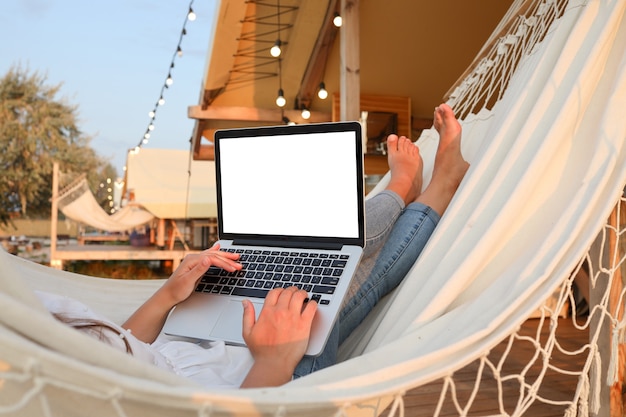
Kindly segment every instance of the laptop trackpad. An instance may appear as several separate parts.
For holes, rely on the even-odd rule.
[[[237,300],[230,300],[222,311],[218,320],[211,333],[211,337],[233,343],[244,344],[242,335],[243,306],[241,301]],[[253,303],[255,310],[257,319],[264,304],[261,303]]]

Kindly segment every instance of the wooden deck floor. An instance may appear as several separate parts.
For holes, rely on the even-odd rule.
[[[464,415],[471,416],[489,416],[502,414],[498,401],[498,391],[492,372],[486,369],[480,382],[480,387],[472,404],[465,414],[458,412],[448,392],[445,398],[439,416],[444,417]],[[409,391],[404,398],[405,415],[413,417],[434,416],[443,386],[443,381],[437,381]],[[579,376],[547,371],[538,394],[553,401],[569,401],[573,400]],[[566,351],[574,351],[588,342],[588,331],[576,329],[570,318],[560,318],[557,332],[557,340]],[[518,373],[526,366],[536,353],[536,349],[530,342],[516,342],[501,371],[502,376]],[[456,393],[461,408],[465,408],[475,386],[479,362],[477,361],[456,372],[454,376]],[[563,417],[567,406],[548,404],[535,400],[522,415],[533,417]],[[576,356],[569,356],[555,350],[551,356],[551,363],[563,369],[580,372],[586,359],[587,350]],[[512,414],[519,399],[520,385],[512,380],[503,384],[503,408],[505,413]],[[528,319],[520,331],[521,335],[533,337],[537,332],[539,319]],[[533,383],[540,371],[540,356],[528,370],[525,379],[527,383]],[[506,340],[492,350],[488,358],[496,364],[506,349]],[[541,330],[541,341],[546,340],[549,325],[546,323]],[[389,415],[387,410],[382,416]]]
[[[55,264],[51,260],[56,260],[59,262],[81,260],[169,260],[173,261],[174,269],[178,266],[181,260],[188,254],[201,252],[198,250],[185,250],[181,248],[171,250],[165,249],[159,249],[155,246],[145,247],[139,247],[123,245],[92,244],[94,245],[64,245],[58,246],[56,251],[50,253],[51,265]],[[60,265],[55,265],[55,267],[60,267]]]

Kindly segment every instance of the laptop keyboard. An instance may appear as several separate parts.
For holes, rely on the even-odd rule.
[[[272,288],[295,286],[308,292],[309,298],[321,305],[329,304],[349,258],[346,254],[323,252],[304,252],[279,250],[237,249],[230,248],[226,251],[240,254],[239,262],[244,266],[240,271],[230,272],[214,266],[210,267],[201,279],[196,289],[197,292],[242,296],[249,298],[264,298]]]

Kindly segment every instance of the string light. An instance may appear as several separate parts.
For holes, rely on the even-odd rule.
[[[337,27],[341,27],[343,23],[343,21],[341,16],[339,13],[335,12],[333,20],[333,24]]]
[[[321,82],[319,86],[318,95],[319,98],[322,99],[326,99],[328,96],[328,92],[325,88],[325,83],[323,82]]]
[[[272,57],[276,57],[275,58],[280,56],[282,51],[281,50],[281,40],[279,39],[278,38],[270,50],[270,53]]]
[[[284,92],[282,88],[280,89],[279,89],[277,98],[276,99],[276,105],[279,107],[284,107],[286,104],[286,100],[284,96]]]
[[[137,154],[142,146],[143,145],[147,144],[150,138],[150,134],[155,128],[154,123],[158,107],[165,105],[164,93],[165,89],[169,88],[174,82],[172,75],[172,69],[175,67],[174,62],[176,58],[182,57],[183,53],[181,45],[184,36],[187,34],[186,27],[187,22],[194,21],[197,17],[192,7],[194,0],[190,1],[188,9],[179,38],[178,43],[172,57],[167,76],[161,89],[159,97],[153,110],[148,113],[150,119],[147,128],[138,144],[128,151],[132,154]],[[124,172],[128,168],[124,165]]]

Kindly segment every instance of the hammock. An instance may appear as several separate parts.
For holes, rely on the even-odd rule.
[[[123,232],[143,225],[151,221],[154,217],[151,213],[135,205],[128,205],[110,215],[100,206],[93,195],[85,178],[80,178],[60,192],[58,199],[59,209],[63,212],[65,216],[77,222],[91,226],[97,229],[112,232]]]
[[[400,287],[384,300],[343,346],[341,363],[274,389],[208,391],[190,381],[143,364],[53,320],[33,296],[32,289],[59,292],[82,301],[119,323],[156,289],[160,282],[98,279],[52,270],[0,252],[0,301],[4,308],[0,320],[0,415],[72,415],[86,409],[93,416],[167,415],[228,416],[232,415],[317,416],[379,415],[392,400],[391,415],[401,410],[403,392],[443,377],[448,384],[452,372],[479,358],[512,333],[577,269],[622,193],[626,178],[626,125],[623,114],[626,102],[626,1],[597,0],[545,1],[516,1],[480,57],[451,94],[449,102],[463,119],[463,152],[472,166],[426,248]],[[432,168],[437,136],[430,129],[418,140],[427,173]],[[570,416],[590,405],[579,388],[566,413]],[[521,399],[513,414],[522,414],[529,401],[540,400],[529,384],[531,400]],[[581,387],[600,383],[581,376]],[[622,333],[625,325],[617,319],[614,330]],[[372,193],[385,186],[385,177]],[[457,406],[460,415],[468,411]]]

